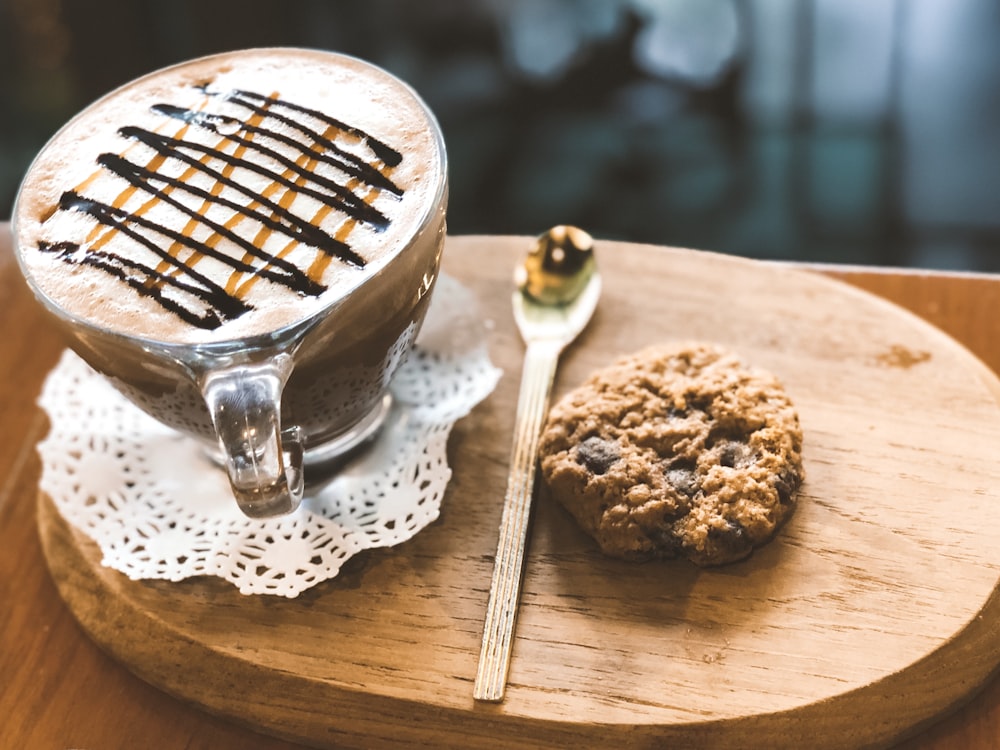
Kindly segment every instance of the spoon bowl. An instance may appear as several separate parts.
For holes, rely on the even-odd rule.
[[[522,337],[529,348],[533,342],[545,342],[557,347],[556,356],[562,348],[576,338],[591,319],[601,294],[601,278],[594,258],[592,237],[576,227],[557,226],[540,236],[514,274],[515,290],[512,296],[512,306],[514,317]]]

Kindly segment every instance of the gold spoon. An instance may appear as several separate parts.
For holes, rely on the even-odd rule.
[[[601,280],[593,257],[593,241],[589,234],[575,227],[558,225],[538,237],[523,264],[515,273],[516,288],[512,297],[514,317],[526,345],[507,487],[474,694],[476,700],[498,702],[504,698],[522,579],[539,438],[560,354],[565,347],[579,335],[591,318],[600,296]]]

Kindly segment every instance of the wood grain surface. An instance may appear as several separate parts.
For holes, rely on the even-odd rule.
[[[38,507],[41,535],[58,591],[95,642],[145,681],[237,723],[317,746],[478,746],[501,734],[509,745],[563,747],[571,744],[712,747],[881,747],[923,727],[973,695],[1000,661],[996,590],[1000,562],[990,543],[1000,517],[998,381],[988,368],[941,332],[891,304],[811,272],[708,254],[608,242],[597,248],[607,290],[593,325],[562,360],[557,395],[618,354],[670,337],[719,341],[781,376],[799,407],[805,433],[807,478],[799,510],[778,539],[745,562],[708,572],[677,563],[630,565],[604,559],[543,492],[537,506],[507,700],[499,706],[476,705],[471,691],[502,498],[521,347],[508,312],[509,274],[524,238],[451,238],[445,268],[476,291],[491,321],[491,355],[507,372],[493,396],[457,425],[450,444],[454,475],[439,521],[406,545],[365,554],[333,580],[291,601],[243,597],[222,582],[136,583],[101,567],[94,545],[64,524],[44,497]],[[51,590],[41,580],[26,518],[38,473],[30,449],[45,429],[36,412],[8,396],[3,405],[24,430],[2,456],[9,471],[0,509],[1,570],[24,578],[6,597],[27,614],[2,620],[4,643],[20,643],[28,658],[2,657],[16,671],[11,706],[27,717],[15,738],[60,737],[38,727],[49,706],[41,697],[46,686],[91,685],[86,674],[52,675],[64,662],[99,674],[109,689],[133,684],[73,633]],[[841,269],[837,272],[873,287],[898,283],[897,294],[916,308],[935,298],[940,321],[977,339],[975,313],[997,311],[1000,298],[992,278],[884,275]],[[992,686],[979,707],[911,742],[913,748],[995,739],[999,698]],[[128,727],[137,733],[144,704],[163,708],[196,747],[201,730],[225,734],[225,725],[143,687],[127,705]],[[19,399],[32,399],[59,348],[40,321],[39,332],[6,346],[28,362]],[[80,706],[101,707],[97,694],[63,699],[79,725],[94,727]],[[29,627],[39,607],[62,628],[52,644]],[[30,322],[38,317],[19,291],[12,308]],[[985,338],[980,354],[995,367],[999,354]],[[236,747],[252,738],[234,727],[225,741]],[[41,602],[23,599],[41,588]]]

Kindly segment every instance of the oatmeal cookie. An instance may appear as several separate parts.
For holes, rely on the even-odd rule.
[[[699,565],[715,565],[742,559],[771,538],[792,512],[804,473],[801,460],[802,434],[796,410],[778,380],[771,374],[745,366],[734,354],[702,342],[655,346],[624,358],[595,374],[552,407],[540,441],[541,472],[551,493],[610,556],[633,560],[684,557]]]

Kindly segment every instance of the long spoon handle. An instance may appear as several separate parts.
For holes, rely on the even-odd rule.
[[[561,346],[554,342],[529,342],[526,351],[519,396],[508,480],[478,668],[474,690],[474,699],[498,703],[503,699],[508,675],[511,651],[523,576],[525,552],[536,470],[537,452],[541,428],[551,391]]]

